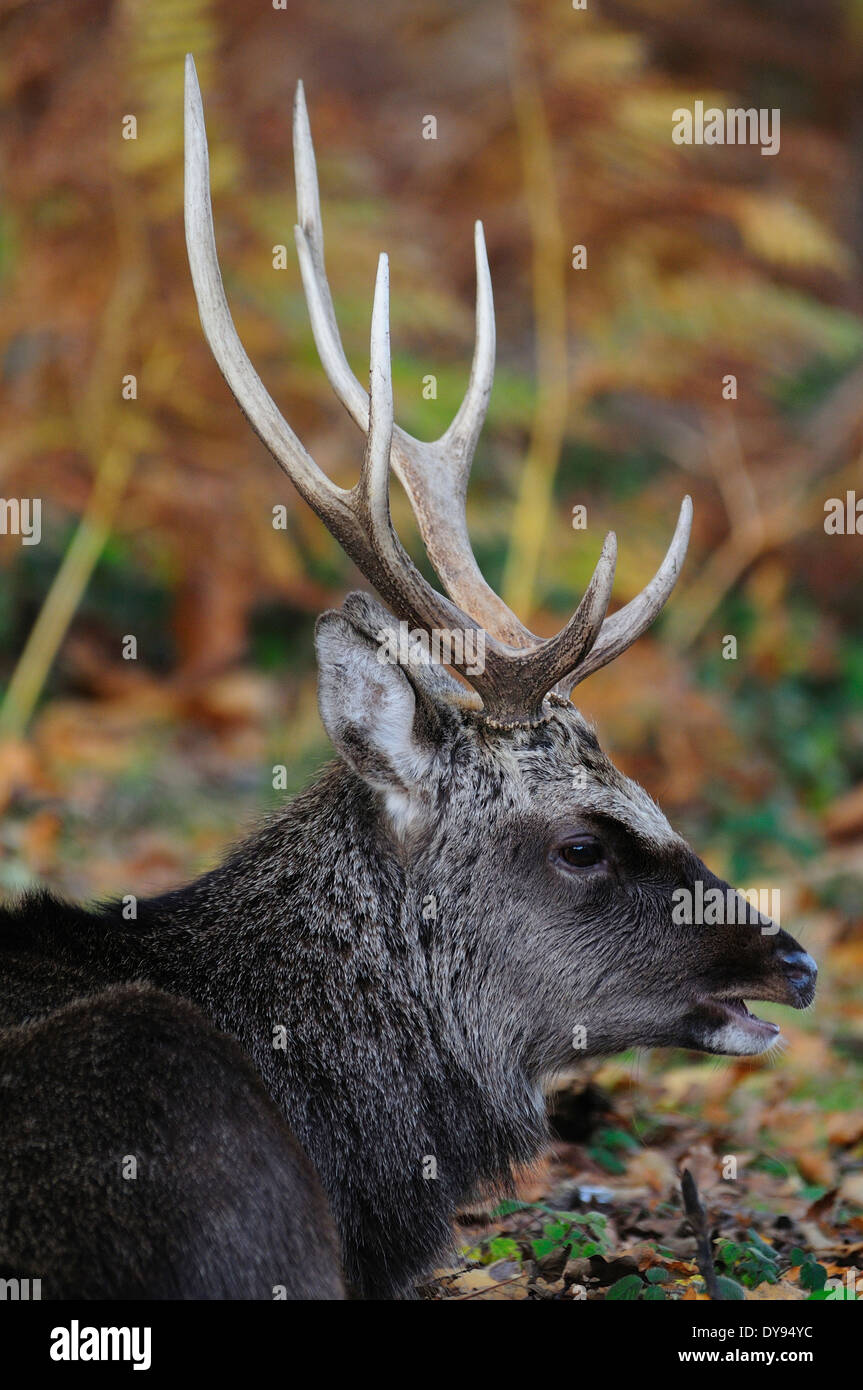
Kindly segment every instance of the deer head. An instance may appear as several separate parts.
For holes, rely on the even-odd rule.
[[[186,237],[201,323],[216,360],[245,416],[280,466],[388,606],[357,593],[318,622],[319,698],[323,721],[344,762],[371,792],[381,828],[381,855],[395,857],[419,902],[415,922],[429,984],[462,1021],[465,1046],[491,1047],[476,1020],[475,1000],[483,991],[499,1041],[513,1043],[531,1077],[573,1061],[573,1048],[594,1054],[634,1045],[673,1044],[732,1054],[757,1054],[774,1043],[779,1029],[750,1015],[743,997],[807,1006],[814,994],[815,965],[794,939],[767,918],[745,911],[741,899],[703,865],[643,789],[614,768],[569,697],[579,682],[623,653],[653,621],[670,595],[684,560],[693,509],[686,497],[665,559],[642,593],[609,616],[616,553],[614,534],[606,538],[592,579],[572,618],[555,637],[542,640],[527,629],[483,580],[471,548],[465,514],[466,482],[492,385],[495,334],[490,278],[481,225],[476,224],[476,344],[467,395],[441,439],[423,444],[394,425],[389,344],[387,259],[380,257],[372,313],[370,391],[353,376],[342,347],[327,281],[315,163],[302,86],[296,91],[294,146],[298,203],[297,250],[315,340],[327,378],[366,438],[359,481],[346,491],[324,476],[280,414],[243,349],[225,299],[214,240],[205,128],[194,64],[188,58],[186,80]],[[410,500],[422,537],[445,594],[426,582],[395,534],[388,505],[391,463]],[[699,924],[684,910],[687,891],[694,904],[710,896],[714,911]]]

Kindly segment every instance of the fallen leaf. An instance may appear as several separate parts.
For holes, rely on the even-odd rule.
[[[657,1149],[642,1149],[634,1155],[627,1166],[627,1178],[638,1183],[645,1183],[651,1191],[664,1197],[677,1188],[677,1171],[665,1153]]]
[[[778,1283],[761,1283],[754,1289],[748,1290],[746,1295],[747,1301],[800,1300],[808,1300],[808,1291],[786,1280],[782,1280]]]
[[[843,1200],[852,1202],[859,1206],[863,1207],[863,1171],[847,1174],[842,1180],[839,1187],[839,1195]]]

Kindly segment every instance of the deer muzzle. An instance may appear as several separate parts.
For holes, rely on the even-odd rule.
[[[759,1018],[750,1011],[745,1001],[762,1001],[782,1004],[798,1010],[808,1007],[814,999],[817,975],[816,963],[795,938],[764,915],[747,925],[740,925],[744,919],[738,915],[731,925],[716,925],[709,947],[704,943],[710,958],[686,1020],[687,1028],[701,1050],[728,1055],[757,1055],[772,1046],[780,1036],[780,1025]],[[734,890],[711,876],[711,882],[734,895]]]

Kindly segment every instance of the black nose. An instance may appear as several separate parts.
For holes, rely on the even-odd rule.
[[[814,959],[804,950],[797,948],[780,953],[780,957],[782,961],[786,977],[800,998],[802,1003],[809,1003],[814,995],[817,969]]]

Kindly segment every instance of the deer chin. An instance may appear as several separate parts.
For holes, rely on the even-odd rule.
[[[777,1040],[780,1034],[779,1026],[751,1014],[742,998],[711,998],[703,1002],[687,1016],[693,1033],[698,1038],[697,1045],[700,1050],[712,1053],[737,1056],[757,1055],[769,1049]]]

